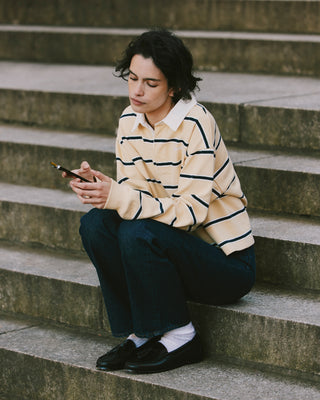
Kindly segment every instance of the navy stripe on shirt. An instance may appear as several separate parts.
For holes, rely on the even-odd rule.
[[[215,179],[226,167],[229,163],[230,161],[229,156],[228,158],[225,162],[216,173],[215,173],[213,178]]]
[[[232,239],[227,240],[218,244],[219,247],[223,247],[225,245],[229,243],[235,242],[244,238],[250,235],[251,233],[252,235],[252,230],[249,230],[249,231],[242,235]]]
[[[203,200],[194,194],[192,194],[191,197],[192,197],[196,200],[201,204],[207,208],[209,208],[209,204],[207,203]]]
[[[222,217],[209,222],[204,225],[203,224],[204,228],[207,228],[208,226],[216,224],[222,222],[226,220],[231,219],[240,214],[246,211],[246,207],[243,207],[243,208],[227,216]]]
[[[186,174],[182,174],[181,172],[180,177],[191,179],[195,179],[206,180],[213,181],[213,177],[207,176],[194,175]]]
[[[210,147],[208,142],[204,131],[199,121],[196,119],[192,117],[185,117],[185,120],[189,120],[195,122],[199,129],[201,134],[206,147],[207,148],[209,148]]]
[[[120,116],[120,119],[128,117],[135,117],[138,115],[134,113],[127,113],[129,114],[124,114]]]

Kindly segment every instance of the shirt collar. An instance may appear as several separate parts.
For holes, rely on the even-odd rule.
[[[190,100],[186,100],[180,99],[170,111],[167,115],[163,120],[158,122],[156,125],[160,124],[161,122],[165,123],[168,127],[174,131],[176,131],[186,116],[192,108],[197,102],[196,98],[192,94],[192,98]],[[136,118],[132,130],[133,132],[140,124],[148,129],[152,129],[146,120],[144,113],[136,113]]]

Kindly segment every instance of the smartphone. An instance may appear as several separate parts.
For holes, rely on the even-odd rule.
[[[53,162],[51,162],[51,165],[55,168],[62,171],[67,173],[67,175],[77,178],[78,178],[85,182],[89,182],[92,183],[92,181],[90,181],[80,176],[65,168],[60,165],[58,165]]]

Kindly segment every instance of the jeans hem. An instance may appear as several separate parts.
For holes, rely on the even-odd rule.
[[[120,333],[112,332],[113,337],[127,337],[131,334],[133,333],[137,336],[141,338],[151,338],[157,336],[161,336],[167,332],[172,331],[170,330],[176,329],[182,327],[186,325],[191,321],[189,320],[185,321],[187,322],[183,322],[169,325],[165,328],[155,330],[146,332],[138,331],[128,332],[130,331]]]

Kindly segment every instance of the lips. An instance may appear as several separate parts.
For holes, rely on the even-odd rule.
[[[145,103],[142,102],[134,98],[130,98],[130,100],[132,103],[133,104],[137,106],[141,106],[145,104]]]

